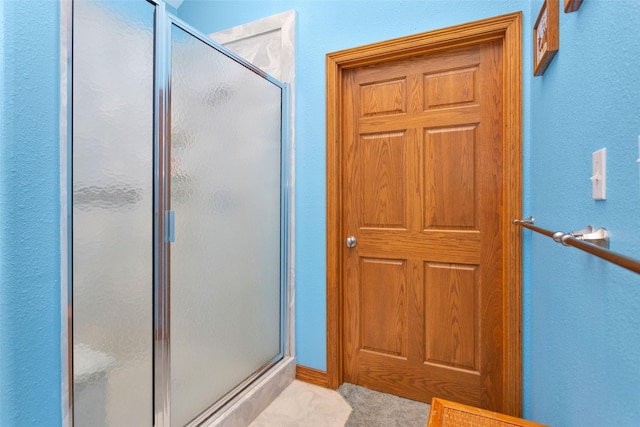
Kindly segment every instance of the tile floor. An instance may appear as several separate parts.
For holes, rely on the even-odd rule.
[[[251,427],[343,427],[351,412],[351,408],[338,392],[295,380],[248,426]]]

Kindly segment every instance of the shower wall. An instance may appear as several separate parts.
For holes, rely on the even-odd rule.
[[[74,426],[151,425],[153,413],[152,390],[153,360],[153,166],[154,8],[152,4],[145,2],[116,2],[76,0],[74,6],[73,114],[73,271],[73,386]]]

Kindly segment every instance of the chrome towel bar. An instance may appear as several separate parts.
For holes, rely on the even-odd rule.
[[[640,274],[640,262],[631,258],[621,255],[608,249],[609,245],[609,239],[607,229],[601,228],[596,230],[592,226],[588,226],[583,229],[569,233],[557,232],[553,232],[540,227],[535,226],[533,217],[522,219],[517,219],[513,220],[513,224],[518,225],[544,235],[553,239],[553,240],[566,246],[572,246],[639,274]]]

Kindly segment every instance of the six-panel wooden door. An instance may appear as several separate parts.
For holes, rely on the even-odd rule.
[[[487,408],[500,408],[504,367],[503,322],[504,251],[501,242],[505,220],[502,216],[504,199],[503,164],[503,67],[501,41],[490,42],[345,70],[342,91],[342,138],[344,146],[342,231],[358,241],[353,248],[343,248],[342,320],[343,381],[425,402],[436,396]]]

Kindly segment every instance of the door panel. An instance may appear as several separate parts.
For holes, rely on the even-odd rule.
[[[426,347],[424,362],[434,365],[441,365],[459,368],[475,372],[479,372],[478,359],[479,355],[478,338],[478,331],[479,299],[477,294],[478,284],[478,270],[477,266],[432,263],[425,261],[425,281],[424,285],[425,293],[425,333],[424,340]]]
[[[400,357],[407,357],[407,334],[408,330],[407,319],[408,318],[406,289],[407,285],[406,274],[406,262],[402,260],[370,259],[361,259],[362,284],[360,284],[362,305],[361,348],[368,351],[382,353]]]
[[[183,426],[208,409],[259,371],[282,357],[283,342],[281,316],[282,286],[281,255],[281,140],[282,88],[242,65],[174,24],[171,33],[171,82],[170,203],[175,215],[175,241],[170,248],[171,426]]]
[[[453,70],[437,73],[427,73],[424,75],[425,99],[425,109],[429,109],[468,104],[478,100],[477,75],[478,67],[470,67],[470,68],[459,70]]]
[[[370,117],[385,114],[385,115],[402,113],[406,112],[406,104],[407,100],[406,93],[407,79],[403,78],[384,82],[376,82],[369,84],[364,84],[360,86],[360,105],[361,117]]]
[[[403,166],[405,160],[406,142],[402,132],[371,135],[363,135],[360,143],[362,164],[362,173],[360,178],[363,189],[362,225],[366,227],[401,228],[406,227],[404,196],[406,181]]]
[[[476,176],[475,169],[476,125],[473,126],[425,130],[424,140],[425,144],[423,169],[425,178],[424,186],[425,192],[423,199],[425,205],[424,214],[424,229],[476,229],[477,220],[476,205]]]
[[[503,250],[501,246],[503,192],[502,161],[502,51],[500,42],[488,42],[463,48],[347,70],[344,77],[343,138],[345,146],[343,231],[358,238],[358,246],[344,250],[343,267],[343,366],[344,381],[427,402],[435,395],[482,407],[497,408],[502,398],[503,365],[502,342],[503,321]]]

